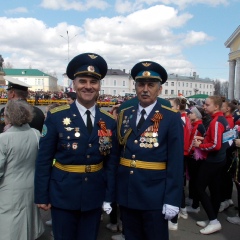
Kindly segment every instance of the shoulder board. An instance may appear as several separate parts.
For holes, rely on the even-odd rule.
[[[50,110],[50,111],[52,114],[57,112],[65,110],[70,108],[70,105],[66,104],[68,105],[64,105],[56,107]]]
[[[100,113],[101,112],[106,115],[112,118],[113,119],[115,119],[113,115],[108,112],[104,110],[100,109]]]
[[[121,110],[121,112],[131,108],[135,106],[131,106],[126,108],[125,108]]]
[[[179,112],[177,110],[167,107],[168,106],[161,105],[162,108],[169,110],[176,113]]]

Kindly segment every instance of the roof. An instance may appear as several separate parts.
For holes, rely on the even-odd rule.
[[[169,74],[168,77],[167,83],[168,82],[172,81],[170,80],[183,81],[188,81],[193,83],[196,82],[210,83],[214,83],[214,80],[207,78],[192,77],[188,76],[182,76],[173,74]]]
[[[108,75],[130,75],[124,71],[126,70],[114,69],[108,69],[107,74]]]
[[[238,27],[232,34],[225,43],[225,47],[229,48],[231,45],[231,44],[234,40],[234,38],[235,40],[237,36],[240,35],[240,24]]]
[[[37,69],[3,69],[3,71],[4,71],[6,75],[13,76],[29,76],[27,77],[32,76],[51,76]]]

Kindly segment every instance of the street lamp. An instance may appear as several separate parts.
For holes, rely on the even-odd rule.
[[[68,32],[69,31],[66,31],[67,35],[67,38],[61,35],[59,36],[65,39],[67,41],[68,45],[68,64],[69,62],[69,44],[71,40],[77,36],[77,34],[70,38]]]

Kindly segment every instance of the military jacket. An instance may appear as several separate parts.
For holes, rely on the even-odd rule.
[[[95,121],[91,135],[88,134],[87,128],[79,112],[75,103],[70,105],[66,105],[55,108],[49,112],[45,121],[40,142],[40,147],[36,163],[35,184],[35,202],[41,204],[46,204],[50,203],[54,206],[62,209],[75,210],[80,210],[85,211],[94,209],[102,206],[103,201],[111,202],[115,200],[115,176],[117,165],[119,159],[117,153],[116,126],[116,121],[107,113],[96,107]],[[53,165],[53,160],[64,165],[94,165],[103,162],[103,167],[101,170],[94,172],[77,173],[61,170]],[[106,129],[111,136],[104,140],[101,136],[101,128],[99,124],[100,120],[105,123]]]
[[[166,169],[162,170],[157,170],[138,168],[134,166],[128,167],[120,164],[118,169],[117,178],[117,202],[121,205],[129,208],[143,210],[151,210],[162,209],[163,204],[168,204],[180,207],[183,187],[183,128],[180,114],[175,112],[171,109],[162,105],[158,101],[138,132],[136,122],[138,105],[136,104],[121,111],[118,120],[118,137],[120,141],[121,149],[121,158],[136,161],[142,161],[144,166],[148,163],[166,163]],[[156,122],[156,114],[160,116],[160,120]]]

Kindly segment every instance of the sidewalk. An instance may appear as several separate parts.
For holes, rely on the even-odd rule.
[[[197,214],[193,213],[189,214],[189,218],[187,220],[179,219],[179,226],[177,231],[170,231],[170,240],[240,240],[240,226],[229,223],[226,219],[227,216],[235,216],[237,212],[234,206],[233,206],[219,214],[218,219],[222,225],[222,229],[220,232],[209,235],[208,236],[200,234],[199,230],[202,229],[196,225],[196,221],[203,220],[207,219],[205,212],[201,207],[201,212]],[[109,216],[104,213],[104,218],[100,226],[99,235],[97,240],[111,240],[111,235],[115,235],[105,228],[105,227],[109,220]],[[46,226],[45,233],[37,240],[53,240],[50,234],[51,228]],[[44,222],[50,219],[50,212],[42,212],[42,217]],[[234,187],[233,196],[233,200],[236,205],[237,202],[237,194],[235,186]]]

